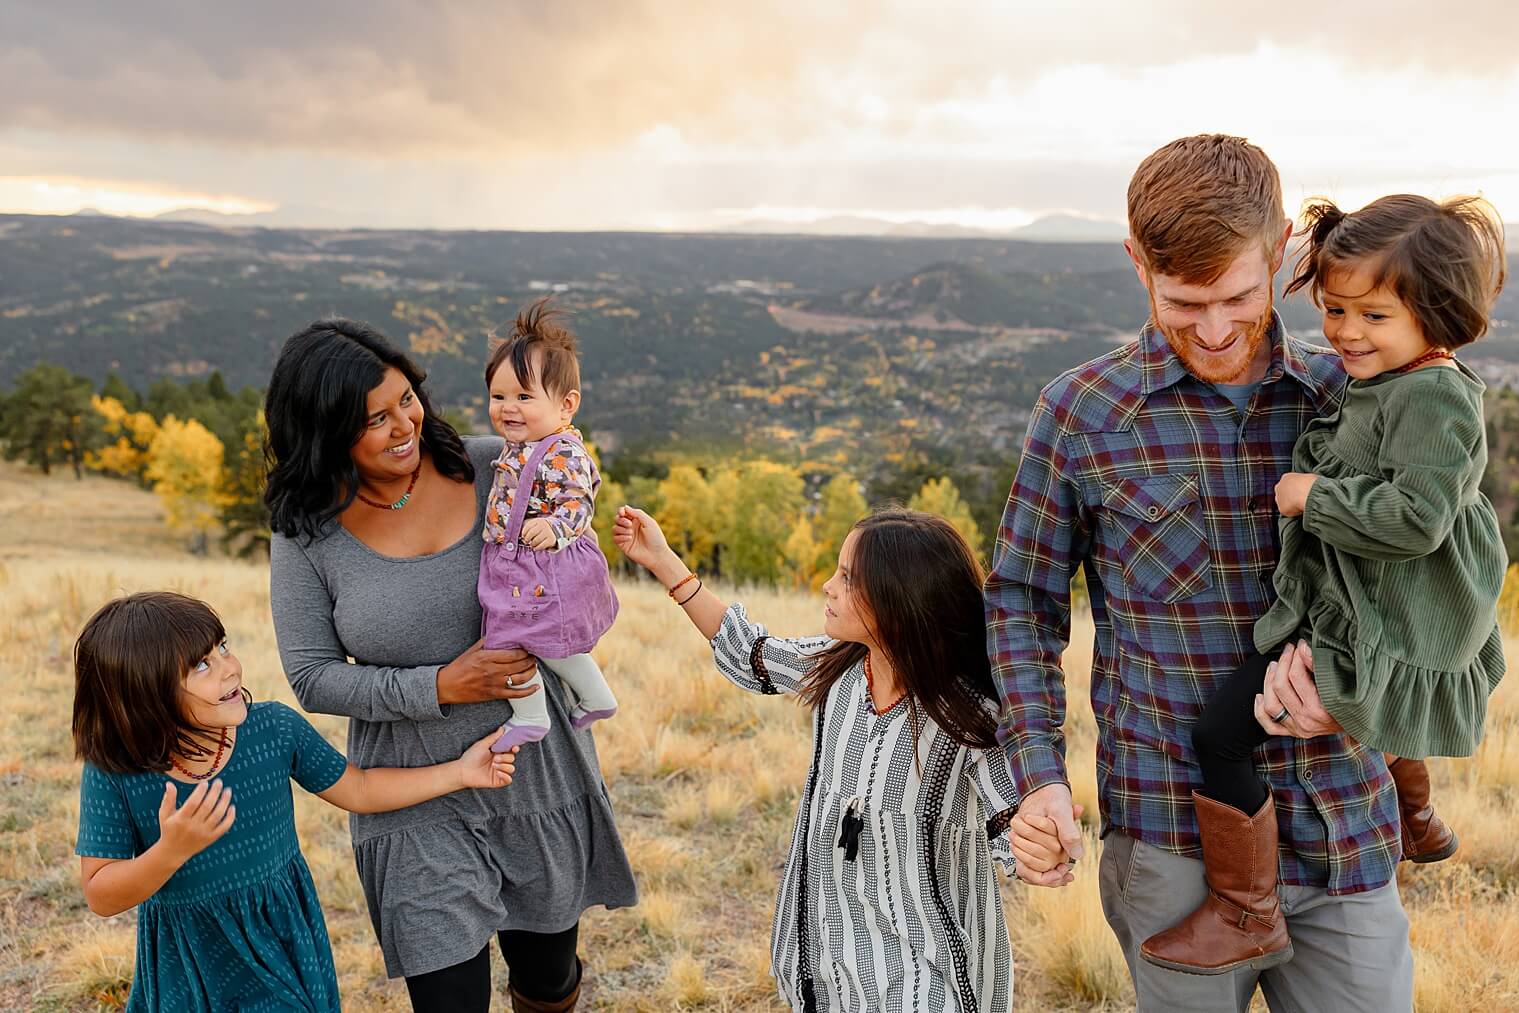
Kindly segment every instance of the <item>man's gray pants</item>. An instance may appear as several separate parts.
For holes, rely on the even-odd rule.
[[[1116,831],[1105,837],[1099,867],[1099,887],[1105,915],[1123,950],[1141,1013],[1246,1011],[1258,982],[1272,1013],[1394,1013],[1412,1010],[1413,964],[1406,917],[1395,881],[1375,890],[1335,897],[1324,889],[1283,885],[1278,890],[1294,945],[1293,960],[1260,973],[1247,968],[1219,975],[1191,975],[1148,964],[1138,953],[1142,942],[1190,914],[1206,897],[1203,862],[1161,850]]]

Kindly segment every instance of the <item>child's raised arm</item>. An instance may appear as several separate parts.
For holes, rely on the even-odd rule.
[[[86,855],[81,857],[81,879],[86,902],[92,912],[107,917],[129,910],[152,896],[191,858],[223,836],[233,825],[236,813],[231,801],[231,791],[217,780],[210,783],[202,782],[189,795],[184,805],[176,808],[177,793],[172,783],[166,782],[159,812],[160,838],[143,853],[131,859],[112,859]]]
[[[646,512],[624,505],[615,516],[614,539],[625,556],[649,570],[672,594],[705,639],[711,642],[718,670],[728,681],[751,692],[766,694],[798,693],[812,666],[812,653],[827,646],[829,640],[823,637],[801,640],[770,638],[764,627],[749,621],[741,604],[731,606],[702,585],[671,549],[657,523]],[[763,665],[760,652],[754,648],[764,641]]]
[[[720,629],[728,604],[694,578],[687,566],[669,546],[664,534],[655,520],[644,511],[624,505],[617,511],[613,535],[615,543],[627,558],[648,570],[667,590],[674,588],[674,600],[681,604],[688,617],[707,641],[711,641]]]
[[[499,754],[491,753],[489,746],[500,737],[500,729],[495,729],[475,743],[457,760],[425,767],[409,768],[361,768],[349,764],[337,781],[317,794],[330,803],[351,812],[362,813],[384,812],[407,807],[463,788],[499,788],[511,784],[517,748]]]

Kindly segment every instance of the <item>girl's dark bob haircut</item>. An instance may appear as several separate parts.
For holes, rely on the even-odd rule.
[[[190,758],[210,755],[220,733],[190,723],[182,703],[184,676],[226,638],[222,622],[210,607],[194,598],[172,592],[158,591],[134,594],[107,602],[87,621],[74,646],[75,694],[71,726],[77,756],[105,771],[121,773],[168,771],[172,754]],[[244,701],[251,705],[251,695],[243,688]]]
[[[327,524],[350,505],[358,493],[359,477],[350,449],[363,433],[369,392],[381,383],[388,367],[405,375],[424,412],[420,443],[440,473],[457,481],[473,481],[475,472],[458,432],[433,409],[424,386],[426,373],[375,329],[364,323],[337,318],[315,322],[286,339],[274,368],[265,399],[267,436],[264,448],[268,477],[265,495],[272,530],[289,537],[315,538]]]

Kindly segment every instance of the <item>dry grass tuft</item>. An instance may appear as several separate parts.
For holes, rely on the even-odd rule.
[[[1047,987],[1058,991],[1062,1001],[1083,1007],[1132,1002],[1133,995],[1121,950],[1105,923],[1098,892],[1098,860],[1101,848],[1095,834],[1086,833],[1084,855],[1075,868],[1075,882],[1060,890],[1020,890],[1007,909],[1016,926],[1016,968],[1020,975],[1034,968]]]
[[[776,886],[809,753],[809,716],[788,702],[741,693],[715,675],[707,648],[656,586],[622,585],[623,617],[596,652],[624,707],[616,719],[596,725],[598,748],[644,900],[632,911],[590,911],[581,926],[589,967],[583,1007],[622,1010],[780,1010],[769,972],[768,940]],[[160,526],[156,501],[121,483],[59,476],[46,480],[0,464],[0,632],[0,1004],[0,1008],[84,1010],[121,1008],[130,974],[134,926],[130,914],[103,922],[83,907],[72,848],[77,819],[78,772],[68,735],[71,641],[86,616],[112,594],[168,586],[205,598],[223,615],[256,698],[295,702],[280,671],[270,622],[266,565],[186,556]],[[1511,678],[1493,698],[1487,740],[1472,759],[1432,762],[1441,812],[1462,836],[1462,850],[1451,863],[1403,870],[1399,880],[1413,923],[1418,1007],[1433,1011],[1519,1008],[1519,853],[1511,830],[1519,820],[1519,686]],[[1055,892],[1005,884],[1020,1010],[1122,1008],[1132,1003],[1127,976],[1098,904],[1094,842],[1071,887]],[[344,814],[297,792],[298,829],[324,905],[347,1010],[406,1010],[404,987],[386,979],[353,868]],[[1091,626],[1079,618],[1066,662],[1070,673],[1068,734],[1074,797],[1087,807],[1087,830],[1096,829],[1095,726],[1087,700]],[[801,594],[745,591],[750,610],[781,635],[818,630],[818,599]],[[343,743],[344,720],[316,714],[312,723],[334,743]],[[498,1008],[505,1008],[505,968],[494,959]]]

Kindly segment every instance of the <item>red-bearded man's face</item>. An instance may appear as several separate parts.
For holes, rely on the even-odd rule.
[[[1272,277],[1280,261],[1280,248],[1270,260],[1266,249],[1253,244],[1235,258],[1219,278],[1205,285],[1192,284],[1175,277],[1146,270],[1131,244],[1130,251],[1150,299],[1152,320],[1190,373],[1208,383],[1241,384],[1259,381],[1269,365],[1271,353],[1267,340],[1273,305]]]

